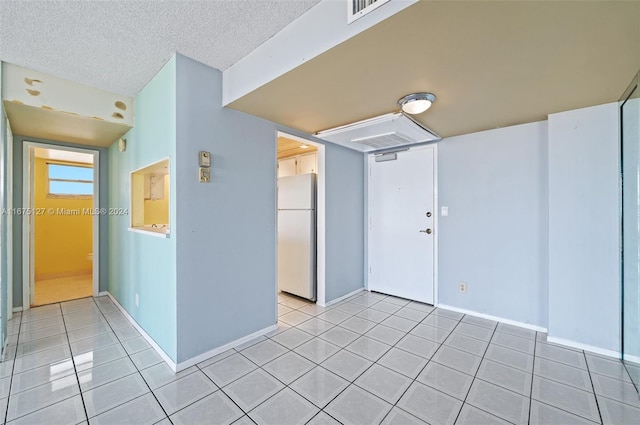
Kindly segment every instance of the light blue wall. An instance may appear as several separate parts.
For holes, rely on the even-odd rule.
[[[221,75],[219,71],[185,57],[177,55],[177,131],[178,195],[177,216],[180,233],[177,240],[178,310],[178,361],[184,361],[276,323],[276,135],[278,130],[305,137],[300,133],[243,113],[221,107]],[[326,145],[327,258],[326,265],[328,301],[363,286],[363,155],[332,145]],[[212,182],[208,184],[198,183],[198,154],[200,150],[210,151],[212,155]]]
[[[547,125],[545,121],[448,138],[438,144],[438,189],[440,206],[448,206],[449,216],[439,218],[439,302],[450,306],[543,327],[547,325],[548,234],[547,209],[548,184],[547,179]],[[467,294],[458,292],[458,281],[467,281]]]
[[[120,153],[116,142],[109,149],[109,208],[130,208],[130,172],[166,158],[170,158],[170,217],[171,233],[170,238],[165,239],[129,231],[130,215],[109,216],[109,291],[136,321],[154,340],[172,360],[177,360],[176,289],[176,251],[179,229],[176,213],[176,61],[174,56],[135,98],[135,127],[124,136],[127,140],[127,150]],[[139,307],[135,306],[135,293],[139,294]]]
[[[366,156],[359,152],[328,144],[325,147],[326,162],[325,173],[326,193],[325,197],[326,207],[326,280],[325,289],[326,303],[364,287],[364,247],[365,211],[364,207],[365,197],[364,171]]]
[[[620,348],[619,210],[618,189],[619,167],[618,107],[615,103],[549,115],[549,336],[618,352]]]
[[[107,207],[109,199],[109,170],[108,152],[106,148],[95,147],[44,139],[14,135],[13,140],[13,204],[14,208],[23,207],[23,145],[25,141],[61,146],[99,150],[99,200],[101,206]],[[22,219],[14,215],[13,222],[13,302],[13,307],[22,307],[23,302],[22,259]],[[106,215],[99,217],[100,235],[99,246],[99,291],[106,291],[108,287],[109,271],[109,219]]]
[[[221,75],[219,71],[178,54],[177,59],[178,205],[177,218],[180,231],[177,253],[178,291],[178,360],[183,361],[274,324],[276,320],[275,251],[275,129],[271,123],[236,111],[221,108]],[[207,184],[198,182],[198,153],[201,149],[212,153],[212,182]]]

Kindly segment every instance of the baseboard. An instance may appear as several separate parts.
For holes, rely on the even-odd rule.
[[[109,292],[107,291],[101,291],[103,292],[99,292],[97,296],[109,296]]]
[[[23,307],[14,307],[12,310],[13,313],[21,312],[23,311]]]
[[[604,356],[620,359],[622,354],[618,351],[610,350],[601,348],[586,344],[580,343],[575,341],[562,338],[547,336],[547,341],[556,344],[563,345],[574,348],[590,352]]]
[[[67,277],[72,277],[86,275],[92,275],[92,268],[87,270],[70,271],[64,272],[47,273],[39,274],[35,275],[35,281],[55,279]]]
[[[323,307],[327,307],[338,303],[359,293],[365,291],[364,287],[358,289],[340,297],[330,301],[323,304],[317,303],[319,306]]]
[[[465,314],[498,322],[521,327],[528,329],[546,333],[548,331],[547,328],[542,327],[535,325],[495,316],[490,315],[456,307],[451,306],[444,304],[437,304],[437,307],[440,308],[457,312]]]
[[[134,327],[139,331],[142,336],[154,349],[174,372],[178,372],[176,362],[173,361],[162,349],[153,339],[151,336],[146,333],[146,332],[113,296],[107,291],[106,294],[116,306],[123,314]]]
[[[192,366],[215,356],[249,341],[271,332],[277,329],[279,325],[275,324],[268,327],[221,346],[182,362],[178,363],[174,372],[179,372]]]

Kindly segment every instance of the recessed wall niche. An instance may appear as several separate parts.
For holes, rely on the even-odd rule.
[[[131,216],[130,230],[169,236],[170,232],[170,194],[169,190],[170,186],[169,160],[168,158],[131,172]]]

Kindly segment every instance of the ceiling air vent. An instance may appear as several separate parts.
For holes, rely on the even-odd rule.
[[[330,129],[316,133],[317,137],[361,152],[369,152],[401,146],[407,146],[427,142],[440,140],[440,136],[434,132],[401,113],[391,113],[361,121]]]
[[[348,8],[348,24],[358,19],[374,10],[384,4],[390,0],[347,0]]]
[[[394,132],[390,132],[383,134],[377,135],[351,140],[355,143],[361,144],[372,148],[375,150],[388,148],[406,144],[411,143],[411,139],[401,134]]]

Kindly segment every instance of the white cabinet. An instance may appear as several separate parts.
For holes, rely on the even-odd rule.
[[[293,176],[297,174],[297,157],[292,157],[288,158],[285,158],[278,161],[278,178],[283,177]]]
[[[307,153],[309,154],[298,155],[278,160],[278,177],[284,177],[303,174],[317,173],[317,152]]]
[[[308,154],[300,155],[298,161],[298,174],[302,174],[317,173],[317,153],[313,152]]]

